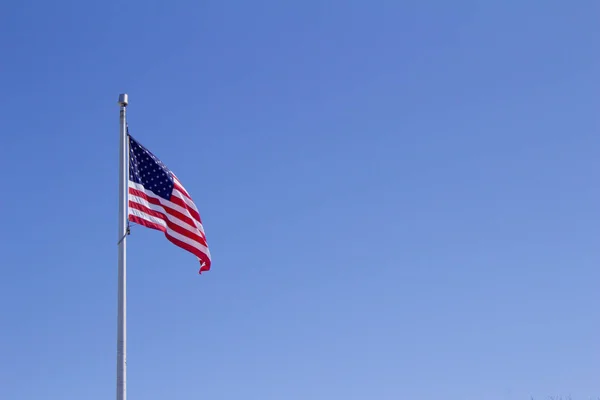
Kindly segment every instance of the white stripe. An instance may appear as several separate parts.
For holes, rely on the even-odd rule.
[[[204,229],[201,223],[194,218],[187,209],[176,204],[157,195],[150,191],[146,190],[143,186],[132,181],[129,181],[129,187],[140,191],[144,193],[148,196],[158,200],[164,206],[170,208],[183,214],[187,216],[192,220],[193,220],[197,228],[204,234]],[[128,196],[132,196],[131,194]]]
[[[193,234],[198,236],[203,237],[203,235],[200,230],[195,227],[190,225],[178,218],[167,213],[165,209],[162,206],[149,203],[147,200],[141,197],[129,194],[129,200],[133,202],[141,205],[154,211],[156,211],[162,214],[170,221]],[[130,206],[130,210],[132,209]]]
[[[142,219],[164,227],[168,235],[185,243],[197,249],[201,252],[207,255],[210,260],[210,253],[207,247],[189,238],[174,231],[168,227],[165,221],[159,218],[154,217],[143,212],[135,209],[130,209],[130,215],[133,215]]]

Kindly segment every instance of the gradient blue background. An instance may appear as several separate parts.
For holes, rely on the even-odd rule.
[[[128,384],[130,399],[316,399],[523,399],[572,394],[574,400],[600,396],[600,241],[599,135],[600,5],[597,1],[253,1],[95,2],[39,1],[3,2],[0,11],[0,109],[2,185],[0,239],[0,399],[114,399],[116,343],[118,93],[130,93],[129,124],[132,133],[177,174],[200,207],[213,256],[213,270],[198,277],[196,258],[172,245],[158,232],[136,227],[129,241],[129,321]]]

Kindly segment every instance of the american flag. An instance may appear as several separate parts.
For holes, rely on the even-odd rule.
[[[211,258],[199,212],[191,197],[174,174],[153,154],[128,134],[129,144],[129,198],[128,217],[129,221],[163,232],[168,240],[177,246],[194,254],[200,261],[200,273],[210,270]]]

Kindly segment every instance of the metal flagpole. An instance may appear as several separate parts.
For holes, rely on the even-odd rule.
[[[120,94],[118,103],[120,107],[120,155],[119,162],[120,166],[119,171],[119,212],[118,235],[119,241],[118,248],[118,311],[117,334],[117,400],[126,400],[126,243],[128,231],[127,216],[128,200],[127,202],[128,185],[129,153],[128,146],[126,114],[126,108],[128,104],[128,94]]]

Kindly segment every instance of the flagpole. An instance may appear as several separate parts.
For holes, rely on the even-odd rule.
[[[116,400],[126,400],[126,243],[128,231],[127,216],[128,200],[127,202],[129,155],[127,133],[126,110],[128,103],[128,94],[120,94],[118,103],[120,107],[120,146],[119,169],[119,210],[118,235],[119,241],[118,248],[118,311],[117,334],[117,389]]]

